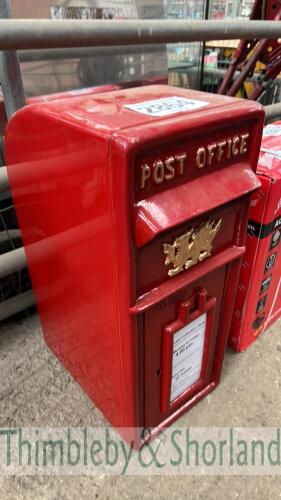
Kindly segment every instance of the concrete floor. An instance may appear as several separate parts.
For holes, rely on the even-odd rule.
[[[0,398],[1,403],[0,426],[83,426],[106,425],[102,416],[60,364],[47,349],[42,339],[37,315],[34,314],[27,318],[3,323],[0,328],[0,357],[1,375]],[[123,498],[143,499],[182,498],[215,500],[234,499],[281,499],[281,477],[221,477],[217,476],[191,477],[90,477],[0,476],[0,500],[23,499],[57,500]],[[281,320],[278,321],[247,352],[237,355],[229,351],[226,354],[221,386],[177,422],[181,426],[280,426],[281,394]]]

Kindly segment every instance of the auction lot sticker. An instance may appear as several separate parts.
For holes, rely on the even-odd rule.
[[[171,97],[151,100],[129,105],[124,105],[124,107],[133,111],[147,115],[157,117],[168,116],[180,112],[190,111],[194,110],[199,109],[208,105],[209,103],[205,101],[198,100],[185,98],[176,96]]]

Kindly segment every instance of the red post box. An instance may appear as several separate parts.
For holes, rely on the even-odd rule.
[[[46,343],[71,373],[114,426],[158,430],[168,425],[217,386],[219,381],[235,296],[241,258],[244,252],[249,196],[260,184],[254,173],[258,157],[263,123],[263,107],[253,102],[163,86],[151,86],[28,106],[18,112],[8,126],[5,143],[8,172]]]

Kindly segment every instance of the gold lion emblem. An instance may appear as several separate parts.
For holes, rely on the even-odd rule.
[[[168,271],[168,275],[172,277],[186,269],[187,269],[211,255],[212,245],[213,241],[221,226],[222,220],[220,219],[216,222],[211,219],[203,223],[196,228],[191,228],[188,232],[177,238],[176,238],[172,244],[163,244],[164,253],[166,256],[165,265],[173,264],[173,268]]]

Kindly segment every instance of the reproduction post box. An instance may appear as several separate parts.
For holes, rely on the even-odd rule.
[[[114,427],[133,428],[131,436],[140,440],[144,428],[149,430],[152,436],[177,418],[218,385],[233,308],[241,259],[244,250],[250,194],[260,186],[255,173],[263,125],[263,109],[258,103],[165,86],[151,86],[28,106],[16,113],[6,130],[5,147],[8,172],[46,343],[77,380]]]

